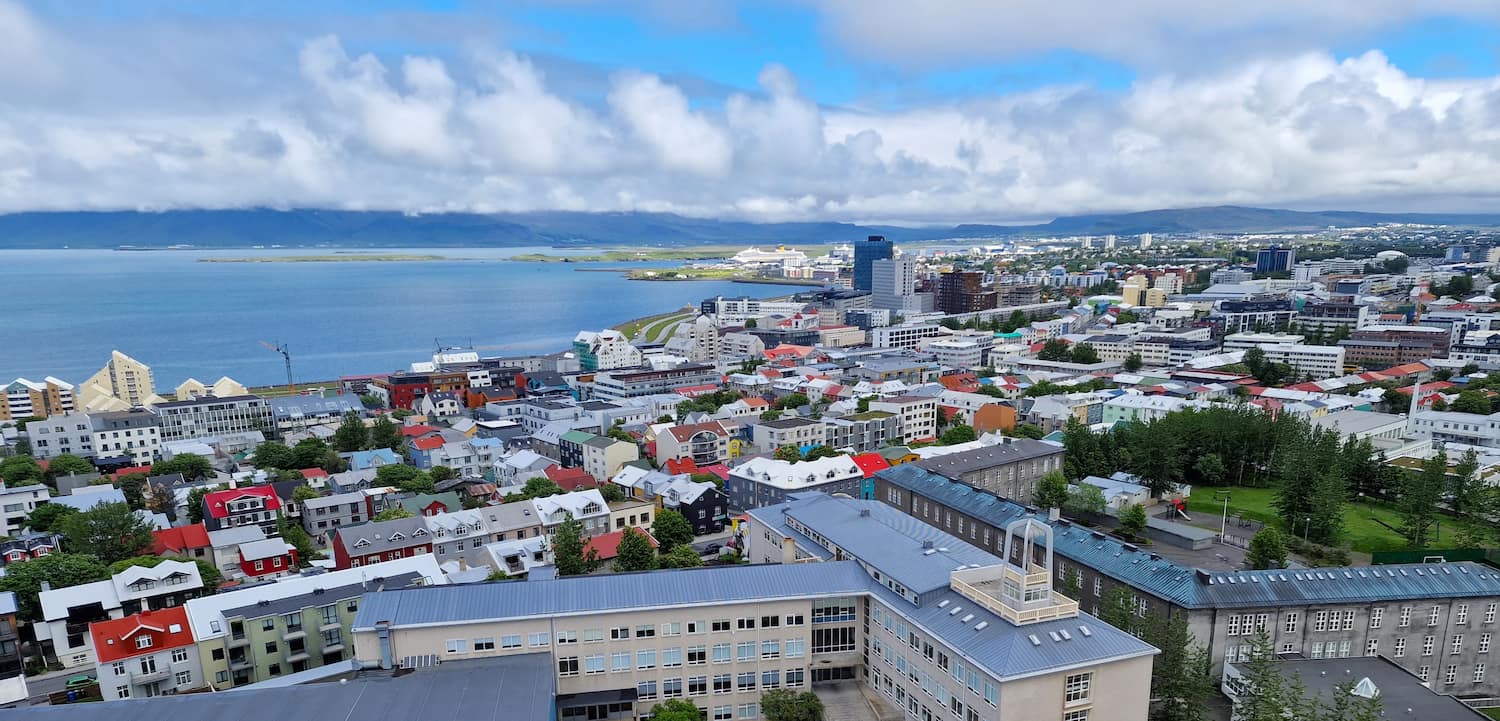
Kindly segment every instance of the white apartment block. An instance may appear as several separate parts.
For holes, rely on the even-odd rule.
[[[941,326],[924,324],[922,325],[912,325],[890,326],[875,328],[870,331],[870,344],[876,348],[890,348],[917,349],[924,339],[945,335]]]
[[[1482,415],[1444,411],[1419,411],[1410,420],[1411,436],[1420,439],[1429,439],[1435,442],[1463,444],[1489,448],[1500,447],[1500,413]]]
[[[1345,348],[1338,346],[1313,346],[1290,344],[1275,344],[1262,347],[1268,362],[1289,364],[1300,375],[1307,375],[1317,379],[1344,375],[1344,364]]]
[[[41,459],[51,459],[63,454],[70,454],[85,458],[95,458],[94,433],[91,419],[87,414],[79,412],[70,412],[27,423],[27,431],[34,457]]]
[[[898,416],[901,420],[902,440],[906,443],[933,438],[937,435],[936,428],[937,400],[933,398],[910,396],[899,396],[892,398],[873,401],[869,404],[869,410],[889,412]]]

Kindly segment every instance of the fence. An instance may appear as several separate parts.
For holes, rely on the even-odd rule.
[[[1493,562],[1487,559],[1487,553],[1485,549],[1467,548],[1469,549],[1433,549],[1419,550],[1385,551],[1372,553],[1371,565],[1429,562],[1435,560],[1450,562],[1462,561]]]

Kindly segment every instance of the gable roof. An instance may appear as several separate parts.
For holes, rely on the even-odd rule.
[[[862,472],[866,478],[869,478],[879,471],[890,467],[890,463],[882,456],[876,452],[869,452],[855,455],[850,458]]]
[[[252,486],[211,492],[204,496],[204,503],[211,516],[217,519],[224,518],[230,515],[226,504],[242,499],[257,497],[264,499],[265,508],[272,511],[281,509],[281,502],[274,488],[267,486]]]
[[[615,558],[618,554],[618,547],[627,531],[632,531],[644,535],[650,546],[654,549],[658,547],[658,542],[647,532],[637,529],[628,528],[613,532],[591,537],[585,541],[583,551],[585,556],[591,549],[595,551],[599,560],[607,560]]]
[[[206,527],[201,523],[153,531],[153,555],[173,555],[197,548],[207,548],[212,545]]]
[[[544,475],[566,491],[574,491],[586,488],[593,488],[598,486],[597,481],[582,468],[567,468],[554,464],[543,470]]]
[[[194,641],[185,608],[178,606],[153,611],[149,610],[121,618],[94,622],[89,627],[98,660],[102,663],[109,663],[137,656],[153,654],[165,649],[171,649],[192,645]],[[138,649],[136,639],[142,632],[153,636],[152,646]]]

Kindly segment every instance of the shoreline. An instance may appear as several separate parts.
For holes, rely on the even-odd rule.
[[[195,259],[200,263],[330,263],[353,262],[426,262],[448,260],[467,260],[463,258],[454,258],[440,255],[392,254],[350,254],[344,255],[269,256],[263,257],[220,257]]]

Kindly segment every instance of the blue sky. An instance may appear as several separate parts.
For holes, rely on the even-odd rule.
[[[1471,0],[1272,0],[1227,5],[1181,0],[926,0],[603,0],[224,2],[71,0],[67,3],[0,1],[0,164],[0,209],[278,205],[497,210],[652,210],[753,219],[837,219],[902,222],[1038,219],[1067,213],[1220,203],[1383,209],[1491,209],[1500,162],[1485,129],[1500,126],[1500,3]]]

